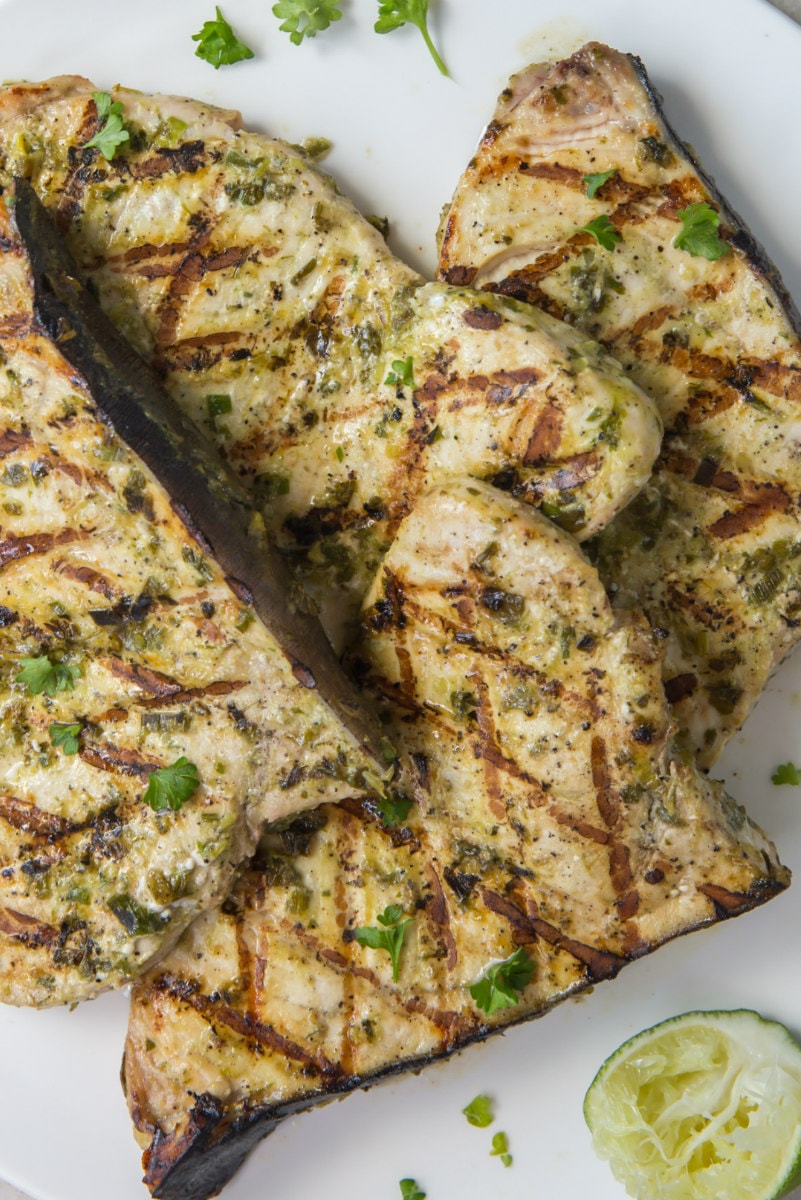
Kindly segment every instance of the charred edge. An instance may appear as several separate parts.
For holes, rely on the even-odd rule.
[[[716,919],[721,920],[738,916],[751,909],[766,902],[782,892],[788,886],[779,880],[766,878],[758,881],[745,893],[734,893],[720,886],[712,884],[703,885],[698,889],[713,902]]]

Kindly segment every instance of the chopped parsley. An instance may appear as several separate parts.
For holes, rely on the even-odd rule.
[[[379,17],[374,27],[375,31],[381,34],[391,32],[408,23],[415,25],[419,30],[436,65],[441,74],[448,75],[448,71],[431,38],[427,26],[428,0],[379,0]]]
[[[358,927],[355,931],[355,939],[360,945],[374,949],[385,950],[389,955],[392,963],[393,981],[398,982],[400,957],[407,926],[412,923],[412,918],[403,919],[403,908],[399,905],[390,905],[376,918],[381,928],[374,926]]]
[[[98,119],[105,122],[89,141],[85,143],[85,148],[97,148],[107,160],[113,159],[119,147],[130,140],[129,132],[125,129],[122,116],[123,107],[121,102],[112,102],[110,94],[105,92],[93,92],[92,96],[96,106]]]
[[[385,828],[394,829],[404,824],[412,807],[413,801],[399,794],[388,793],[380,796],[376,805],[377,812]]]
[[[479,980],[469,987],[470,994],[478,1008],[490,1015],[504,1008],[515,1006],[519,1001],[519,996],[529,983],[534,971],[534,963],[522,946],[510,958],[487,969]]]
[[[207,394],[206,398],[208,417],[214,423],[217,416],[229,414],[232,412],[232,404],[231,397],[226,394]]]
[[[205,22],[199,33],[192,35],[192,40],[199,43],[194,54],[217,69],[225,65],[231,65],[254,57],[254,52],[237,37],[228,21],[223,16],[218,5],[216,9],[216,18]]]
[[[410,1178],[400,1180],[399,1184],[401,1193],[402,1200],[426,1200],[426,1193],[422,1191],[416,1181]]]
[[[513,1159],[508,1149],[508,1137],[505,1132],[499,1131],[493,1136],[492,1143],[491,1156],[499,1156],[504,1167],[511,1167]]]
[[[304,38],[310,38],[325,30],[334,22],[340,19],[342,15],[338,0],[280,0],[272,8],[273,14],[283,21],[279,27],[282,31],[288,33],[293,44],[300,45]]]
[[[590,233],[603,248],[610,251],[614,249],[615,244],[622,240],[621,235],[615,227],[607,214],[603,214],[581,228],[579,232]]]
[[[469,1124],[479,1128],[487,1128],[495,1118],[491,1108],[491,1098],[484,1094],[478,1094],[462,1111]]]
[[[682,229],[672,243],[675,248],[684,250],[693,256],[701,256],[713,262],[731,252],[729,246],[718,234],[720,219],[718,212],[705,202],[695,202],[678,211],[677,215],[682,223]]]
[[[797,786],[801,785],[801,770],[791,762],[787,762],[778,766],[771,776],[771,780],[774,785],[788,785]]]
[[[21,660],[22,669],[16,677],[16,682],[24,683],[32,695],[44,694],[53,698],[58,692],[74,690],[76,680],[81,676],[80,667],[59,662],[52,662],[47,655],[31,658],[25,658]]]
[[[49,735],[54,746],[62,749],[65,755],[73,755],[78,752],[80,735],[83,727],[79,721],[71,723],[52,723],[49,727]]]
[[[613,168],[605,172],[593,173],[583,176],[583,183],[585,184],[587,197],[591,199],[594,198],[598,190],[613,176],[617,173],[617,169]]]
[[[411,388],[415,388],[414,375],[414,365],[412,356],[409,356],[403,360],[394,360],[391,365],[391,369],[385,380],[385,384],[390,385],[399,385]]]
[[[169,810],[178,811],[182,806],[194,793],[200,785],[197,767],[185,757],[181,756],[169,766],[149,772],[147,788],[142,799],[156,812]]]

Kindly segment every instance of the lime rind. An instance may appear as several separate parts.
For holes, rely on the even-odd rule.
[[[628,1040],[602,1066],[585,1096],[584,1113],[598,1155],[609,1161],[613,1174],[636,1200],[776,1200],[801,1181],[801,1048],[784,1027],[748,1009],[725,1012],[690,1012],[658,1024]]]

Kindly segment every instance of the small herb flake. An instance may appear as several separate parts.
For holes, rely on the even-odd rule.
[[[487,1128],[495,1118],[491,1108],[491,1098],[484,1094],[478,1094],[462,1111],[470,1125],[480,1128]]]
[[[194,793],[200,785],[197,767],[185,757],[181,756],[168,767],[159,768],[149,773],[147,788],[142,798],[155,812],[170,810],[178,811],[182,806]]]
[[[774,785],[788,785],[797,786],[801,785],[801,770],[791,762],[787,762],[778,766],[771,776],[771,780]]]
[[[394,360],[391,365],[391,369],[385,380],[385,384],[390,385],[399,385],[411,388],[415,388],[414,377],[414,365],[412,356],[409,356],[403,360]]]
[[[379,0],[379,16],[374,28],[377,33],[389,33],[408,23],[415,25],[419,30],[440,73],[447,76],[448,71],[431,38],[427,26],[428,0]]]
[[[213,423],[217,416],[232,413],[232,404],[231,397],[226,394],[208,394],[206,397],[208,416]]]
[[[410,1178],[400,1180],[399,1184],[402,1200],[426,1200],[426,1193],[422,1191],[416,1181]]]
[[[591,199],[594,198],[598,190],[613,176],[617,173],[617,169],[613,168],[605,172],[593,173],[583,176],[583,183],[585,184],[587,197]]]
[[[97,148],[107,160],[112,160],[119,147],[130,140],[130,136],[123,123],[123,107],[121,102],[112,102],[110,94],[105,92],[93,92],[92,96],[96,106],[98,119],[104,122],[101,127],[85,145],[86,148]]]
[[[678,211],[677,215],[682,223],[682,229],[672,243],[675,248],[684,250],[693,256],[700,256],[712,261],[729,254],[730,250],[728,245],[718,234],[720,219],[718,212],[705,202],[695,202]]]
[[[387,794],[381,796],[376,805],[377,812],[385,828],[393,829],[403,825],[412,807],[412,800],[400,795]]]
[[[25,683],[31,695],[45,694],[53,698],[58,692],[74,690],[76,680],[81,676],[80,667],[59,662],[52,662],[46,654],[35,658],[22,658],[21,663],[22,669],[16,677],[16,682]]]
[[[407,926],[412,923],[412,918],[401,920],[403,913],[401,905],[390,905],[376,918],[381,928],[374,926],[358,927],[355,931],[355,939],[360,945],[374,949],[385,950],[389,955],[392,963],[393,981],[398,982],[400,957]]]
[[[513,1159],[508,1149],[508,1137],[505,1132],[499,1131],[493,1136],[492,1143],[491,1156],[499,1156],[504,1167],[511,1167]]]
[[[254,52],[237,37],[228,21],[223,17],[220,8],[216,5],[216,18],[205,22],[199,33],[192,35],[192,40],[199,43],[194,54],[217,69],[222,66],[231,65],[254,57]]]
[[[510,958],[487,969],[482,977],[469,988],[470,994],[478,1008],[491,1015],[503,1008],[515,1006],[519,1001],[519,996],[531,980],[535,965],[522,946]]]
[[[82,726],[80,722],[72,723],[52,723],[49,727],[49,735],[54,746],[62,749],[65,755],[73,755],[78,752],[80,735],[82,731]]]
[[[310,38],[323,31],[342,16],[338,0],[280,0],[272,8],[273,14],[283,21],[279,27],[281,31],[288,33],[293,44],[300,45],[304,38]]]
[[[603,214],[581,228],[580,232],[586,232],[592,235],[603,248],[610,251],[614,249],[615,244],[622,240],[621,235],[612,223],[607,214]]]

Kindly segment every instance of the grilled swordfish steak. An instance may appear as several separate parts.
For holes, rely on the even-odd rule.
[[[0,861],[0,1001],[36,1005],[78,1001],[131,978],[172,942],[198,913],[224,899],[237,864],[251,853],[262,823],[320,802],[363,792],[373,763],[315,692],[297,681],[284,650],[175,512],[172,500],[142,460],[114,433],[78,374],[34,319],[31,268],[4,200],[0,204]]]
[[[170,1200],[201,1200],[221,1187],[253,1144],[284,1116],[397,1071],[418,1067],[513,1023],[535,1016],[679,934],[754,906],[781,890],[789,879],[772,846],[738,806],[675,750],[660,675],[660,645],[642,616],[613,612],[597,574],[570,537],[529,507],[484,484],[458,481],[427,494],[403,522],[365,601],[361,641],[354,652],[361,677],[405,759],[406,804],[389,824],[360,803],[323,806],[308,819],[273,827],[223,907],[200,918],[163,963],[136,982],[123,1075],[151,1191]],[[492,1002],[487,972],[511,960],[508,1008]],[[395,959],[368,934],[396,930]]]
[[[638,492],[658,451],[660,428],[651,402],[584,334],[516,302],[423,280],[390,254],[381,236],[298,147],[239,130],[238,115],[185,100],[114,90],[130,137],[109,163],[89,142],[101,124],[89,81],[69,76],[42,84],[0,88],[0,159],[6,172],[27,175],[55,216],[109,316],[133,345],[161,372],[165,385],[186,413],[202,423],[260,499],[270,533],[296,557],[308,586],[327,609],[330,630],[354,616],[396,524],[423,489],[456,473],[505,478],[510,486],[585,537],[596,531]]]
[[[801,322],[773,266],[668,123],[639,60],[591,43],[563,62],[529,67],[511,80],[443,220],[440,277],[534,302],[600,341],[656,400],[667,432],[653,477],[631,506],[602,533],[595,548],[598,565],[617,606],[643,608],[655,626],[668,632],[664,684],[689,745],[708,767],[753,706],[773,669],[797,641],[801,624],[801,427],[797,421],[801,395]]]

